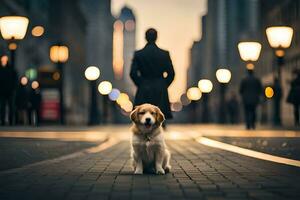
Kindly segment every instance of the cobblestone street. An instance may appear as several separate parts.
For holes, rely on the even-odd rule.
[[[111,147],[95,153],[86,153],[68,158],[14,169],[0,172],[0,199],[73,199],[265,199],[300,199],[299,191],[300,169],[296,167],[261,160],[221,150],[203,145],[191,139],[184,140],[168,140],[167,143],[172,153],[172,168],[171,173],[164,175],[134,175],[130,166],[129,149],[129,144],[128,140],[122,140]]]

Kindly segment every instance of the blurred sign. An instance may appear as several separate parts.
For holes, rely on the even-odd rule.
[[[47,121],[55,121],[59,120],[60,116],[60,107],[59,100],[60,98],[58,89],[53,88],[51,89],[43,89],[41,93],[42,97],[41,110],[41,116],[42,120]]]

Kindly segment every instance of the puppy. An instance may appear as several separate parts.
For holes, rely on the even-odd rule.
[[[170,161],[170,153],[167,148],[164,139],[163,134],[163,130],[161,125],[165,118],[163,114],[159,108],[153,105],[149,104],[143,104],[138,106],[131,112],[130,117],[133,122],[133,125],[131,129],[133,134],[132,135],[131,143],[132,149],[131,153],[133,164],[134,174],[142,174],[146,172],[150,173],[163,174],[167,173],[171,170]]]

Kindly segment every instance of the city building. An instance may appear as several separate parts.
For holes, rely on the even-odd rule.
[[[246,71],[245,64],[241,61],[237,47],[239,41],[247,39],[259,39],[260,36],[256,34],[259,30],[259,0],[209,0],[207,3],[207,13],[202,20],[202,38],[198,41],[195,42],[191,50],[191,64],[189,69],[188,78],[190,84],[197,85],[198,80],[204,78],[209,79],[214,83],[214,88],[210,96],[210,106],[213,113],[217,113],[218,109],[219,97],[218,98],[219,91],[218,84],[215,73],[218,68],[226,68],[230,70],[232,74],[232,78],[229,84],[227,95],[231,94],[232,92],[237,93],[239,84]],[[211,121],[217,121],[215,116]],[[212,110],[214,108],[217,110]]]
[[[114,52],[114,59],[113,57],[114,66],[115,78],[118,84],[119,89],[129,94],[129,96],[133,97],[135,93],[135,87],[130,77],[130,69],[133,56],[134,52],[136,49],[136,19],[134,14],[132,10],[126,6],[121,9],[121,11],[119,16],[116,20],[114,24],[114,46],[113,44]]]

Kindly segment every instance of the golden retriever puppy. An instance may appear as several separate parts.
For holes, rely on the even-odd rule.
[[[167,148],[165,142],[161,125],[165,118],[163,114],[160,109],[156,106],[149,104],[143,104],[138,106],[131,112],[130,117],[133,122],[133,125],[131,129],[133,134],[132,135],[131,143],[132,149],[131,154],[133,163],[132,163],[135,174],[143,174],[144,172],[160,174],[164,174],[169,172],[171,168],[170,163],[170,153]]]

